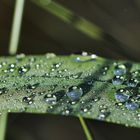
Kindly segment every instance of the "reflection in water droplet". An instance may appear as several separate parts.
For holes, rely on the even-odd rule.
[[[66,93],[68,97],[71,101],[75,101],[79,100],[82,96],[83,95],[83,91],[82,88],[81,88],[74,86],[72,87],[70,87],[67,93]]]
[[[85,113],[91,111],[89,110],[93,107],[92,106],[91,104],[87,105],[82,105],[81,107],[81,111]]]
[[[118,65],[117,65],[114,70],[114,75],[119,76],[126,74],[126,66],[122,64]]]
[[[18,69],[18,73],[21,75],[22,75],[28,72],[30,68],[29,64],[28,66],[22,66]]]
[[[124,77],[122,76],[115,76],[112,80],[112,84],[115,85],[121,85],[124,81]]]
[[[73,110],[70,106],[65,106],[67,107],[63,107],[62,110],[62,115],[67,115],[71,114]]]
[[[0,89],[0,95],[4,94],[8,92],[8,89],[5,87],[1,88]]]
[[[135,110],[139,108],[139,104],[135,102],[127,102],[126,104],[126,108],[129,110]]]
[[[28,104],[29,105],[31,105],[33,102],[33,98],[29,96],[30,97],[23,97],[22,101]]]
[[[102,66],[101,73],[104,75],[106,75],[109,68],[108,66],[104,66],[103,68]]]
[[[50,94],[46,94],[44,97],[46,103],[50,104],[54,104],[53,105],[57,103],[58,101],[62,99],[65,94],[64,90],[60,90],[60,91]]]
[[[105,120],[110,114],[111,113],[107,111],[105,112],[100,112],[98,116],[98,119],[101,120]]]
[[[53,105],[57,103],[57,97],[56,96],[51,94],[48,94],[44,96],[45,102],[48,104],[53,104]]]
[[[131,78],[128,82],[127,85],[129,87],[136,87],[138,85],[139,81],[136,79]]]
[[[115,95],[115,99],[120,102],[125,102],[130,98],[131,94],[132,93],[125,89],[120,89],[116,91]]]
[[[133,71],[132,74],[131,72],[132,78],[136,78],[140,77],[140,70],[135,70],[137,71]]]

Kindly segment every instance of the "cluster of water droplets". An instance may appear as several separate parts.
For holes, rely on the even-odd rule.
[[[122,85],[123,84],[127,86],[124,88],[118,89],[115,94],[116,95],[114,95],[117,102],[116,103],[117,106],[124,106],[129,110],[134,110],[138,109],[140,105],[139,102],[139,98],[140,94],[138,88],[139,90],[139,86],[138,86],[140,82],[139,79],[140,79],[140,75],[139,71],[129,72],[127,71],[127,67],[123,64],[116,64],[115,68],[114,69],[114,75],[115,75],[113,79],[112,80],[113,85],[118,86],[118,85]]]

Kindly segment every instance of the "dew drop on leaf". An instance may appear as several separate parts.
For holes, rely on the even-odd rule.
[[[139,108],[139,104],[135,102],[127,102],[126,105],[125,105],[128,110],[135,110]]]
[[[136,87],[138,85],[139,81],[136,79],[131,78],[128,82],[127,85],[129,87]]]
[[[118,65],[116,65],[114,71],[114,75],[119,76],[126,74],[126,66],[122,64]]]
[[[62,100],[62,98],[65,94],[66,93],[62,90],[59,91],[51,94],[46,94],[44,97],[45,102],[49,104],[56,104],[61,98]]]
[[[5,87],[1,88],[0,89],[0,95],[3,94],[7,93],[8,91],[9,90]]]
[[[53,105],[57,103],[57,97],[56,96],[51,94],[48,94],[44,96],[44,99],[47,104],[53,104]]]
[[[122,76],[115,76],[112,80],[112,84],[115,85],[121,85],[124,81],[124,77]]]
[[[18,54],[17,56],[16,54],[16,59],[19,60],[23,60],[25,58],[25,54]]]
[[[131,94],[131,92],[125,89],[120,89],[116,91],[115,95],[115,99],[119,102],[125,102],[130,98]]]
[[[82,96],[83,95],[83,91],[82,88],[81,88],[74,86],[72,87],[70,87],[67,93],[66,93],[68,97],[71,101],[75,101],[79,100]]]
[[[24,96],[26,97],[23,97],[22,101],[30,105],[33,103],[33,99],[34,98],[30,97]]]
[[[28,65],[26,66],[22,66],[18,69],[18,73],[21,75],[22,75],[28,72],[30,68],[30,66]]]
[[[32,85],[31,84],[27,85],[27,89],[36,89],[39,85],[39,83],[36,83]]]

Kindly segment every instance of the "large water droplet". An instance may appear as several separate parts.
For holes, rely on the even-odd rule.
[[[120,102],[125,102],[130,98],[131,94],[131,92],[126,89],[120,89],[116,91],[115,95],[115,99]]]
[[[122,64],[115,66],[114,73],[114,75],[119,76],[126,74],[126,66]]]
[[[72,87],[70,87],[67,93],[68,98],[72,101],[76,101],[80,99],[82,97],[83,93],[83,92],[82,88],[81,88],[74,86]]]
[[[115,76],[112,80],[112,84],[115,85],[121,85],[124,81],[124,77],[122,76]]]
[[[129,110],[135,110],[139,108],[139,104],[135,102],[127,102],[126,104],[126,108]]]

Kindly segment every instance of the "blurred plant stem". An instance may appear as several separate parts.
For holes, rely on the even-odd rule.
[[[24,6],[25,0],[16,0],[15,8],[14,13],[13,22],[12,27],[10,40],[9,47],[9,54],[13,55],[16,54],[18,46],[20,34],[22,19]]]
[[[74,27],[83,33],[92,38],[96,40],[102,40],[103,38],[103,33],[102,29],[101,29],[97,26],[84,18],[76,15],[75,13],[68,9],[57,3],[52,1],[48,2],[48,0],[39,0],[41,1],[36,0],[32,0],[35,4],[47,11],[48,11],[65,22],[72,25]]]
[[[86,136],[87,140],[93,140],[92,136],[91,135],[87,125],[86,124],[86,123],[83,118],[84,117],[79,116],[79,120],[83,129]]]
[[[5,134],[7,121],[7,117],[8,113],[3,113],[2,115],[1,113],[0,120],[0,140],[4,140],[5,138]]]

